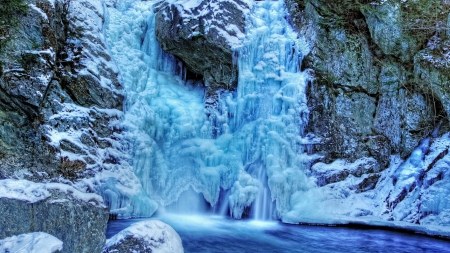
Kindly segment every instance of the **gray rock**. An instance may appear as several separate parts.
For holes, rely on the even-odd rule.
[[[372,158],[361,158],[353,163],[349,163],[344,160],[337,160],[330,164],[321,163],[317,163],[311,167],[311,173],[317,180],[317,185],[322,186],[337,182],[344,181],[350,174],[356,177],[360,177],[366,174],[370,174],[380,172],[381,168],[376,160]],[[367,179],[363,180],[359,185],[359,190],[365,189],[372,185],[369,183],[375,181],[372,179]]]
[[[207,92],[208,97],[212,97],[216,96],[215,92],[219,89],[229,89],[233,90],[237,84],[237,67],[233,60],[233,48],[238,47],[243,36],[245,23],[245,14],[249,11],[249,7],[244,1],[236,0],[229,1],[215,0],[210,1],[203,1],[197,6],[186,9],[180,4],[163,4],[156,8],[157,12],[156,19],[156,33],[157,39],[163,50],[178,57],[185,63],[189,70],[203,78],[205,84],[208,88]]]
[[[371,37],[374,41],[386,55],[393,55],[400,58],[404,62],[411,60],[420,47],[419,41],[416,40],[408,35],[403,28],[401,13],[401,2],[387,1],[385,3],[367,8],[361,8],[363,14],[364,14],[367,25],[370,31]]]
[[[434,83],[440,83],[444,85],[432,85],[434,90],[423,88],[412,74],[413,68],[416,77],[423,76],[423,80],[427,80],[432,71],[420,64],[417,56],[412,60],[420,45],[419,41],[404,30],[403,17],[398,3],[388,1],[383,5],[354,4],[350,1],[334,2],[330,3],[320,0],[309,0],[303,1],[287,0],[293,23],[299,32],[305,36],[312,33],[302,26],[307,24],[318,28],[311,41],[311,53],[304,58],[304,68],[314,69],[316,79],[310,85],[308,95],[308,103],[311,109],[308,131],[322,138],[322,142],[313,149],[324,157],[322,161],[329,163],[337,159],[347,159],[352,162],[362,157],[374,157],[383,168],[388,167],[390,154],[398,153],[405,158],[418,145],[419,141],[429,135],[432,131],[447,114],[443,109],[446,102],[443,89],[446,83],[439,74],[435,73]]]
[[[415,57],[414,62],[414,74],[417,81],[425,92],[429,92],[436,95],[436,96],[442,104],[443,108],[448,116],[450,113],[450,40],[443,40],[436,36],[429,40],[429,47],[420,51]]]
[[[64,245],[64,252],[84,253],[89,253],[100,252],[105,242],[105,234],[108,217],[108,209],[103,205],[101,197],[95,194],[91,194],[82,193],[70,186],[57,183],[43,184],[22,180],[18,181],[10,180],[0,180],[1,187],[3,193],[0,197],[0,208],[1,212],[0,219],[0,238],[4,238],[25,233],[42,231],[52,235],[63,241]]]
[[[72,0],[67,3],[66,16],[62,17],[65,24],[64,30],[65,34],[65,41],[62,51],[58,52],[60,62],[65,71],[61,75],[61,85],[67,92],[75,102],[85,107],[96,106],[100,108],[122,109],[123,94],[122,87],[118,80],[118,69],[109,53],[103,33],[103,25],[105,21],[105,6],[103,1],[99,0],[94,1],[78,0]]]

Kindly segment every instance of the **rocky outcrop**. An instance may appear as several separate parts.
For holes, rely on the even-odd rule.
[[[350,174],[356,177],[360,177],[366,174],[370,174],[380,172],[381,168],[375,159],[371,158],[368,159],[362,158],[353,163],[349,163],[344,160],[337,160],[330,164],[321,163],[321,162],[314,164],[311,169],[311,173],[317,180],[316,184],[319,186],[323,186],[329,184],[342,181],[346,179]]]
[[[71,180],[90,174],[94,171],[106,168],[112,164],[118,163],[119,158],[111,156],[110,147],[116,142],[112,137],[113,133],[120,131],[111,125],[121,116],[123,94],[118,79],[118,71],[108,52],[102,33],[105,14],[102,1],[64,0],[51,1],[47,0],[34,0],[30,2],[28,12],[19,17],[17,26],[10,30],[9,39],[1,49],[0,96],[0,177],[26,177],[35,180],[49,179],[61,176]]]
[[[225,1],[223,0],[214,0],[212,1],[198,1],[198,4],[191,5],[192,2],[185,3],[170,1],[166,1],[157,8],[156,23],[156,33],[157,39],[163,50],[178,57],[185,63],[189,71],[196,75],[198,80],[202,78],[207,88],[208,97],[213,97],[218,96],[214,93],[220,89],[226,89],[233,90],[237,84],[237,67],[233,58],[233,49],[240,46],[244,35],[245,15],[249,10],[251,2],[242,0]],[[195,76],[190,76],[190,78],[195,78]]]
[[[183,248],[181,240],[179,236],[172,227],[158,220],[146,220],[148,221],[138,222],[123,230],[113,237],[108,240],[102,252],[104,253],[123,252],[150,252],[173,253],[183,253]]]
[[[423,19],[415,22],[427,22],[427,11],[419,8],[433,8],[424,2],[408,5],[394,1],[363,3],[348,1],[332,3],[320,0],[311,0],[301,1],[287,0],[288,6],[292,14],[292,22],[305,37],[311,34],[311,28],[304,28],[305,24],[316,29],[314,36],[309,36],[312,47],[311,53],[304,60],[305,68],[314,69],[316,80],[310,84],[308,102],[311,108],[308,130],[320,136],[322,140],[320,144],[315,146],[315,151],[323,155],[323,161],[328,163],[343,158],[352,162],[362,157],[374,157],[382,168],[387,168],[390,154],[400,153],[402,157],[408,156],[421,140],[430,134],[440,121],[447,122],[448,109],[445,89],[448,85],[445,72],[449,70],[441,64],[441,69],[429,64],[433,57],[429,50],[435,50],[435,56],[442,57],[443,42],[439,41],[441,47],[430,48],[429,44],[434,41],[433,36],[443,36],[444,32],[438,31],[442,21],[435,20],[434,29],[413,24],[411,18],[420,14]],[[449,9],[448,5],[443,2],[442,9]],[[423,32],[418,36],[415,29]],[[438,18],[445,18],[440,13]]]
[[[332,2],[320,0],[287,0],[292,22],[303,36],[310,34],[311,53],[305,57],[304,67],[315,70],[315,80],[309,85],[308,102],[311,109],[308,130],[321,137],[321,142],[313,149],[324,157],[311,167],[311,176],[316,179],[317,188],[295,193],[291,199],[292,211],[283,217],[284,222],[354,223],[377,224],[400,227],[412,224],[447,226],[449,208],[447,198],[448,134],[438,137],[449,130],[449,59],[448,24],[449,1],[416,1],[412,2],[386,1],[348,1]],[[436,230],[426,226],[425,233],[443,235],[442,226]],[[318,32],[311,34],[311,27]],[[413,230],[425,231],[414,226]]]
[[[21,234],[23,235],[9,237],[2,240],[0,240],[0,252],[16,252],[39,253],[58,253],[62,252],[63,246],[63,242],[53,236],[46,233],[40,232],[34,232],[36,233]]]
[[[89,253],[100,252],[105,242],[105,238],[106,224],[108,220],[108,213],[109,209],[103,205],[103,201],[101,197],[95,194],[83,193],[68,185],[57,183],[35,183],[24,180],[17,180],[7,179],[5,180],[0,180],[0,225],[2,228],[0,232],[0,238],[4,238],[25,233],[42,231],[52,235],[61,240],[64,244],[64,252]]]

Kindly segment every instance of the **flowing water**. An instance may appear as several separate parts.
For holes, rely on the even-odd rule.
[[[372,229],[337,227],[305,226],[288,225],[275,222],[251,221],[239,221],[216,216],[169,216],[160,217],[159,219],[171,225],[179,234],[183,242],[184,252],[189,253],[197,253],[206,252],[216,253],[259,252],[263,253],[300,252],[306,253],[313,252],[335,253],[372,252],[394,252],[398,253],[427,252],[445,253],[450,251],[450,241],[414,234],[378,229]],[[108,225],[107,239],[133,223],[145,219],[131,219],[129,220],[118,220],[110,221]]]

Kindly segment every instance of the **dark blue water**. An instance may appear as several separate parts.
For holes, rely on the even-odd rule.
[[[158,219],[172,226],[179,234],[183,242],[184,252],[191,252],[262,252],[266,253],[273,252],[367,252],[437,252],[441,253],[450,252],[450,241],[414,234],[378,229],[365,229],[338,227],[304,226],[288,225],[275,222],[261,222],[241,221],[219,217],[187,216],[165,216]],[[107,232],[107,239],[131,224],[145,219],[131,219],[109,221]]]

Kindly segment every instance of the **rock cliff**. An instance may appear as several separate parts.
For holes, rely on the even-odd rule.
[[[308,101],[311,110],[308,131],[315,133],[323,140],[313,150],[323,156],[322,161],[312,167],[311,172],[318,180],[319,192],[330,195],[310,205],[327,210],[322,204],[337,201],[345,202],[334,210],[323,211],[322,218],[332,213],[344,217],[374,217],[392,221],[405,221],[418,224],[431,224],[431,220],[447,225],[445,195],[438,194],[435,189],[445,187],[447,180],[442,171],[447,157],[448,147],[440,144],[448,137],[436,138],[449,130],[448,117],[450,108],[448,104],[449,70],[448,36],[450,3],[446,1],[347,1],[333,2],[317,0],[288,0],[287,5],[291,14],[291,22],[303,36],[307,37],[312,48],[311,53],[305,57],[304,67],[315,70],[315,79],[310,85]],[[430,198],[443,203],[439,208],[429,203]],[[298,202],[297,210],[304,208]]]
[[[408,156],[424,137],[428,136],[442,121],[446,127],[448,109],[447,102],[443,95],[443,87],[448,85],[445,72],[435,66],[430,67],[434,58],[432,52],[445,45],[445,29],[449,6],[444,0],[442,4],[419,1],[412,3],[401,3],[397,1],[370,2],[348,1],[333,3],[318,1],[287,1],[293,15],[292,22],[306,37],[312,28],[316,32],[311,40],[312,51],[305,59],[304,67],[315,69],[316,80],[311,85],[309,93],[309,103],[312,111],[308,130],[322,136],[322,144],[316,146],[316,150],[324,155],[324,161],[330,162],[337,158],[345,158],[353,161],[361,157],[374,157],[383,168],[387,167],[389,154],[400,153],[402,157]],[[439,19],[431,19],[433,14]],[[428,61],[424,59],[424,54],[428,56]],[[422,16],[418,20],[412,18]]]
[[[49,194],[45,199],[31,203],[25,200],[10,199],[10,191],[0,199],[1,223],[1,238],[36,231],[45,231],[64,242],[64,252],[100,252],[105,242],[105,232],[109,209],[103,203],[100,196],[96,195],[99,205],[77,199],[72,195],[96,191],[92,186],[83,184],[80,180],[95,176],[97,172],[117,167],[124,160],[126,149],[115,137],[122,131],[116,124],[121,117],[124,94],[120,83],[118,70],[109,53],[103,34],[103,25],[105,21],[105,7],[103,1],[63,0],[27,0],[21,11],[17,10],[12,12],[13,21],[6,26],[0,26],[0,179],[10,178],[25,179],[37,182],[63,182],[62,188],[46,190]],[[75,182],[81,182],[75,190],[72,186]]]
[[[8,30],[9,38],[1,48],[2,61],[0,75],[0,109],[1,113],[0,140],[0,177],[12,177],[20,171],[26,171],[25,176],[37,180],[48,179],[60,176],[72,180],[85,176],[91,171],[100,169],[114,162],[114,157],[110,157],[108,150],[113,144],[112,135],[117,131],[111,124],[120,117],[123,98],[123,92],[118,80],[118,71],[109,54],[102,33],[104,18],[104,8],[101,1],[53,1],[39,0],[30,2],[27,13],[17,13],[21,16],[16,26]]]

